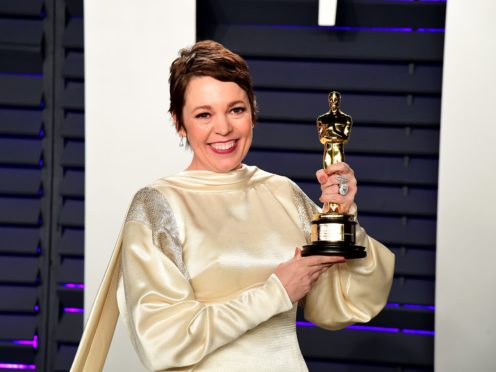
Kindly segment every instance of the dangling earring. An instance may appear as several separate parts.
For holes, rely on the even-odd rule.
[[[184,140],[185,142],[185,136],[181,136],[179,144],[180,147],[184,147],[185,143]]]

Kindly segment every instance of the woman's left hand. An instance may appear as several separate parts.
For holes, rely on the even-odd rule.
[[[319,199],[322,203],[335,203],[339,204],[338,213],[350,213],[350,209],[354,204],[354,199],[357,192],[357,181],[354,175],[354,172],[347,163],[343,162],[332,164],[326,169],[321,169],[316,172],[317,178],[321,186],[322,195]]]

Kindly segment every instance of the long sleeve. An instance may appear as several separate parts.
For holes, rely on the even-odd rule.
[[[339,329],[356,322],[367,322],[381,311],[385,304],[391,287],[394,270],[394,255],[383,245],[369,236],[361,226],[357,224],[356,235],[356,244],[365,247],[367,254],[366,258],[349,260],[345,263],[335,265],[322,274],[304,300],[304,315],[306,319],[323,328],[332,329]],[[299,187],[293,184],[297,209],[308,241],[310,243],[309,228],[313,214],[319,210],[315,205],[303,192]],[[356,214],[356,205],[351,212]]]
[[[168,205],[158,191],[151,189],[144,189],[135,199],[123,231],[121,273],[118,289],[119,308],[131,335],[135,347],[143,363],[151,370],[162,370],[181,367],[195,364],[217,349],[235,340],[246,332],[275,315],[292,309],[292,305],[283,286],[274,274],[270,275],[266,281],[255,284],[235,297],[220,303],[203,303],[197,300],[177,247],[177,234],[170,211]],[[159,220],[154,216],[162,216]]]

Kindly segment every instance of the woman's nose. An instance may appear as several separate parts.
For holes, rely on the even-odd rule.
[[[219,116],[216,121],[215,124],[215,132],[221,135],[225,135],[229,134],[232,130],[232,126],[228,117],[224,116]]]

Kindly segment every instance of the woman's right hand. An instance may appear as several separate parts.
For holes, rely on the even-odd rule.
[[[286,290],[291,302],[294,303],[298,301],[306,295],[323,272],[336,263],[346,262],[346,258],[339,256],[312,256],[302,257],[301,252],[301,248],[296,248],[294,257],[288,261],[280,264],[276,269],[275,273]]]

